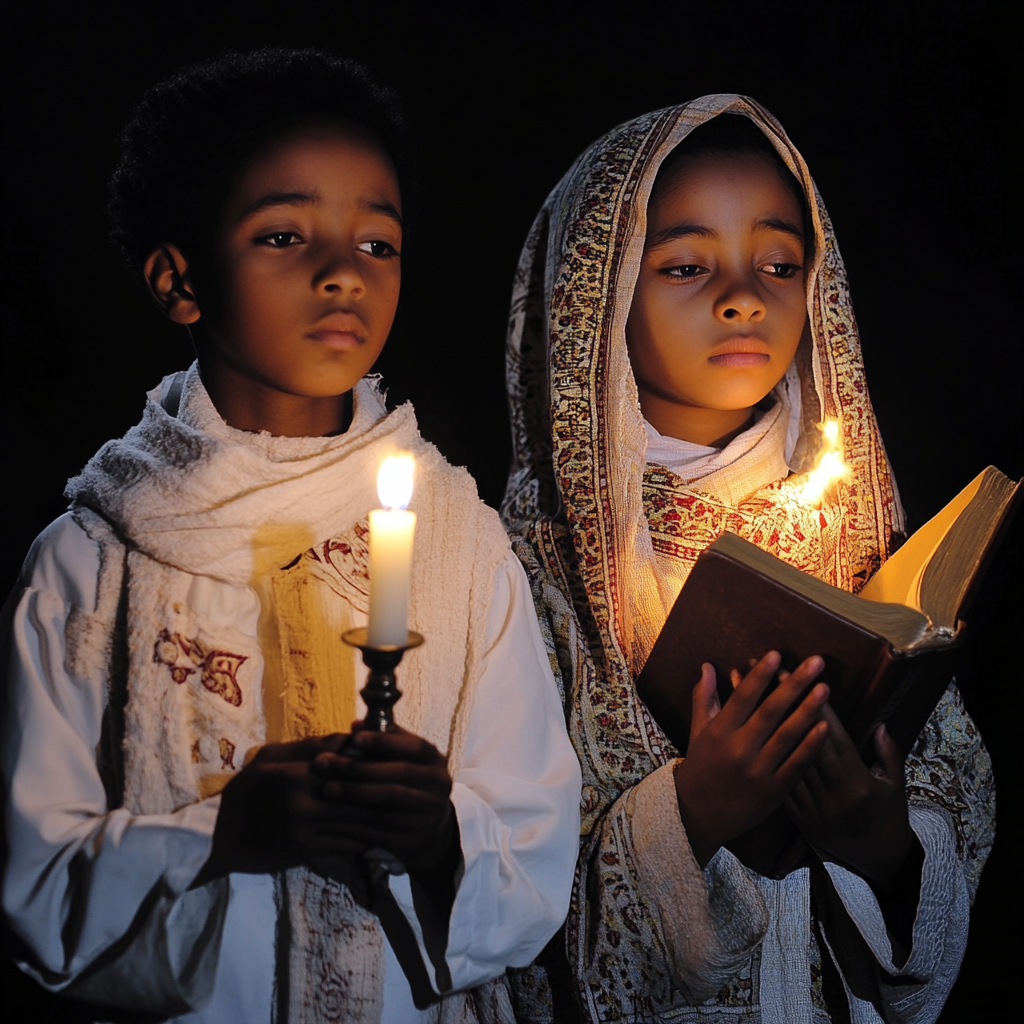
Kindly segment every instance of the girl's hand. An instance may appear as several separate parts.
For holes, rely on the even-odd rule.
[[[265,745],[223,790],[209,859],[193,883],[193,887],[230,872],[267,873],[306,863],[318,857],[343,856],[365,852],[368,846],[333,830],[342,817],[342,808],[320,795],[321,782],[312,772],[312,763],[326,743],[320,737],[300,741]]]
[[[452,781],[447,769],[447,759],[427,741],[396,726],[383,733],[359,728],[362,723],[355,723],[350,744],[319,753],[313,764],[313,772],[322,782],[323,797],[337,807],[338,817],[328,826],[328,834],[368,849],[380,846],[415,871],[428,871],[442,863],[458,841],[456,818],[450,797]]]
[[[771,651],[740,681],[734,673],[734,692],[723,709],[717,700],[714,668],[707,663],[694,691],[691,736],[686,758],[676,765],[675,780],[681,818],[695,858],[703,868],[719,847],[768,818],[778,808],[801,775],[819,753],[829,730],[821,715],[829,694],[828,686],[818,683],[800,701],[800,697],[822,671],[824,661],[817,657],[808,658],[791,674],[782,674],[778,688],[759,705],[759,701],[779,668],[780,655]]]
[[[878,727],[874,739],[877,762],[868,769],[847,732],[829,705],[823,709],[828,726],[828,736],[815,763],[808,767],[786,801],[787,810],[810,843],[884,889],[892,883],[915,845],[915,838],[910,826],[904,783],[903,757],[882,724]]]

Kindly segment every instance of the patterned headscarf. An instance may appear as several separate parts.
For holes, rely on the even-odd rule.
[[[619,795],[677,754],[635,695],[634,682],[698,553],[728,529],[795,565],[849,591],[857,591],[892,551],[893,535],[903,531],[903,514],[867,391],[858,335],[843,265],[828,216],[803,159],[772,115],[748,97],[713,95],[643,116],[611,130],[580,157],[547,199],[527,239],[515,279],[508,340],[507,377],[513,428],[514,457],[502,518],[527,569],[562,684],[569,727],[583,767],[583,854],[568,925],[568,948],[577,944],[585,899],[589,845],[597,822]],[[787,455],[792,472],[738,498],[687,484],[668,470],[646,465],[646,436],[624,329],[644,249],[648,200],[661,163],[693,129],[724,112],[749,117],[761,130],[803,187],[816,240],[806,285],[809,327],[783,387],[789,387],[788,407],[796,411]],[[821,423],[838,419],[844,459],[851,472],[814,505],[801,498],[801,487],[820,447]]]

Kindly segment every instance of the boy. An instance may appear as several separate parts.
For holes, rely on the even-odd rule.
[[[875,737],[875,764],[866,767],[829,705],[820,657],[780,674],[778,652],[766,652],[720,708],[711,667],[695,682],[690,743],[681,759],[637,697],[634,682],[697,555],[727,529],[836,586],[856,592],[892,550],[903,516],[867,393],[845,273],[826,213],[801,157],[769,112],[745,97],[721,95],[651,113],[619,127],[593,145],[553,191],[526,244],[514,293],[508,369],[516,449],[503,515],[527,569],[562,673],[570,730],[584,769],[583,840],[561,962],[552,952],[516,979],[521,1019],[639,1022],[931,1022],[938,1016],[964,953],[968,908],[993,837],[994,790],[989,759],[952,683],[906,760],[881,728]],[[762,876],[749,832],[784,805],[814,848],[810,862],[781,879]],[[839,420],[848,475],[817,500],[804,493],[824,419]]]
[[[471,480],[419,437],[410,406],[387,415],[375,382],[364,379],[388,336],[399,293],[406,157],[394,101],[357,66],[317,51],[264,50],[192,68],[150,90],[124,134],[122,160],[112,182],[115,234],[161,311],[193,333],[198,363],[151,392],[141,424],[101,450],[68,489],[73,508],[36,540],[7,612],[12,644],[4,738],[8,858],[3,905],[22,950],[18,964],[46,987],[95,1005],[98,1020],[131,1010],[189,1021],[382,1021],[512,1019],[501,973],[537,953],[563,918],[576,848],[579,778],[521,572],[495,517],[480,503]],[[417,528],[411,618],[428,643],[403,661],[399,730],[343,736],[355,714],[356,664],[339,633],[366,622],[368,579],[366,513],[376,505],[376,467],[396,449],[415,456]]]

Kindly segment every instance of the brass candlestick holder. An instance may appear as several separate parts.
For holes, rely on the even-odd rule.
[[[364,664],[368,667],[369,673],[366,685],[360,693],[367,707],[366,722],[367,728],[383,732],[393,723],[393,708],[402,695],[396,684],[395,670],[406,651],[420,646],[425,638],[417,632],[408,631],[405,644],[398,645],[373,645],[369,644],[368,629],[364,627],[346,631],[342,636],[343,642],[361,651]]]

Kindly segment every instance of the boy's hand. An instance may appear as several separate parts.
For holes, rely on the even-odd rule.
[[[365,852],[369,846],[349,837],[338,835],[334,828],[342,816],[341,808],[320,794],[320,781],[312,772],[312,761],[324,747],[325,741],[318,737],[289,743],[269,744],[261,748],[253,758],[223,789],[210,858],[193,883],[193,887],[230,872],[267,873],[302,864],[316,857],[349,855]]]
[[[740,681],[734,673],[734,692],[723,709],[718,703],[713,666],[706,664],[694,692],[691,736],[686,758],[675,767],[675,781],[680,813],[693,853],[703,868],[720,846],[765,820],[777,808],[821,749],[829,728],[821,718],[829,692],[827,685],[818,684],[793,708],[795,702],[821,672],[824,664],[818,656],[806,659],[793,673],[783,676],[777,689],[759,705],[761,697],[779,668],[780,655],[771,651]]]
[[[338,745],[317,755],[312,770],[321,781],[323,796],[337,808],[338,816],[329,826],[329,834],[359,845],[364,849],[382,847],[414,871],[428,871],[443,862],[458,839],[455,812],[450,799],[452,781],[447,769],[447,759],[429,742],[396,726],[383,733],[360,728],[361,723],[354,723],[350,745]]]
[[[868,880],[885,888],[893,881],[914,846],[915,838],[910,826],[904,783],[903,756],[882,725],[878,727],[874,739],[877,761],[870,769],[866,766],[849,735],[830,706],[826,705],[823,713],[828,725],[828,736],[815,763],[808,767],[786,801],[787,810],[811,844],[852,868]]]

